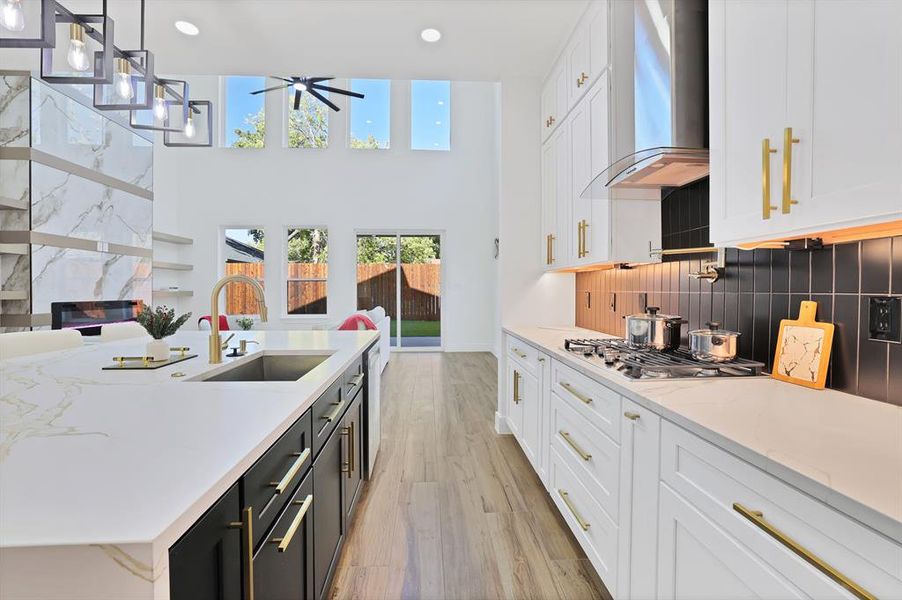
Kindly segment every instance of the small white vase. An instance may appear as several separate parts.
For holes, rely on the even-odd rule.
[[[167,360],[170,356],[170,351],[169,346],[165,339],[155,339],[147,343],[146,350],[146,356],[150,357],[154,362]]]

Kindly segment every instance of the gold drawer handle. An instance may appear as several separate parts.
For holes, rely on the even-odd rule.
[[[348,461],[342,464],[341,472],[347,473],[347,477],[350,479],[356,468],[355,463],[355,446],[354,423],[352,420],[347,427],[342,428],[341,435],[347,436],[348,444]]]
[[[572,385],[566,382],[560,381],[559,385],[571,394],[584,403],[588,405],[592,403],[592,398],[586,396],[577,391]]]
[[[335,407],[328,415],[321,417],[321,419],[330,423],[336,418],[341,411],[344,405],[345,400],[341,400],[340,402],[334,403]]]
[[[818,557],[800,545],[786,534],[765,520],[761,511],[754,511],[737,502],[733,502],[733,509],[777,541],[814,567],[823,574],[861,600],[876,600],[876,597],[871,594]]]
[[[517,405],[522,399],[520,396],[519,383],[520,375],[518,371],[514,369],[513,376],[513,400]]]
[[[511,348],[512,352],[516,355],[522,359],[526,359],[527,358],[527,354],[521,352],[518,348],[514,347]]]
[[[287,490],[291,482],[295,477],[303,464],[310,457],[310,448],[306,448],[303,452],[291,454],[297,458],[279,482],[270,482],[270,486],[275,487],[275,494],[280,494]]]
[[[585,452],[572,438],[569,433],[563,430],[559,430],[559,434],[578,455],[585,461],[591,460],[592,456],[591,454]]]
[[[568,492],[562,489],[558,489],[557,491],[575,519],[576,519],[583,531],[587,531],[590,527],[590,523],[586,522],[575,508],[571,502]]]
[[[799,203],[791,198],[792,157],[792,145],[800,143],[799,139],[793,137],[793,131],[791,127],[784,128],[783,153],[783,176],[782,199],[782,214],[789,214],[791,209],[791,205]]]
[[[253,558],[253,519],[252,515],[253,511],[253,507],[247,507],[242,510],[243,521],[229,522],[228,527],[232,529],[241,529],[243,534],[242,544],[244,548],[242,555],[245,562],[244,569],[244,598],[247,600],[254,600],[254,581]]]
[[[276,538],[272,538],[269,542],[278,544],[278,552],[285,552],[289,546],[297,530],[301,524],[313,500],[313,495],[309,493],[303,501],[294,501],[293,504],[300,505],[300,509],[295,517],[292,521],[284,537]]]
[[[779,207],[771,204],[771,197],[770,190],[771,186],[770,171],[770,154],[778,152],[770,147],[770,139],[765,137],[762,141],[762,215],[765,220],[770,219],[772,210],[775,210]]]
[[[364,378],[364,373],[360,373],[356,375],[349,382],[351,387],[358,387]]]
[[[625,417],[630,420],[635,421],[639,420],[641,417],[641,415],[637,413],[628,411],[624,413],[624,417]]]

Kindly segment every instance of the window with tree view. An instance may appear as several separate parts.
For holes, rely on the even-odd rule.
[[[292,87],[287,88],[288,118],[287,142],[289,148],[324,148],[328,146],[329,130],[329,108],[308,93],[302,93],[298,110],[294,110],[295,89]],[[326,91],[320,91],[322,95],[328,98],[330,94]]]
[[[259,228],[231,228],[224,231],[224,251],[225,275],[241,274],[252,278],[264,286],[264,251],[265,239],[264,230]],[[243,314],[257,314],[259,310],[254,293],[250,285],[243,283],[236,283],[225,287],[226,303],[226,314],[234,315]]]
[[[391,84],[390,80],[372,79],[354,79],[349,82],[350,90],[363,94],[364,99],[350,98],[350,112],[349,147],[357,149],[388,149],[390,144],[390,94]]]
[[[288,228],[287,233],[287,296],[286,301],[287,313],[293,315],[325,315],[327,311],[328,249],[328,234],[326,229],[312,228]]]
[[[265,141],[265,125],[264,94],[252,95],[250,92],[265,88],[265,78],[252,76],[227,76],[222,78],[224,87],[223,106],[224,134],[222,138],[226,147],[241,148],[263,148]]]

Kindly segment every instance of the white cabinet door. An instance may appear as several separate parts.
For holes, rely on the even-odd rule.
[[[582,97],[590,85],[590,40],[588,23],[582,22],[577,27],[565,52],[568,75],[568,108],[572,109]]]
[[[609,33],[608,29],[609,17],[609,4],[607,0],[596,0],[589,9],[586,16],[589,32],[589,83],[593,81],[609,66]]]
[[[604,72],[588,93],[586,100],[589,115],[590,157],[590,171],[589,182],[608,167],[610,162],[610,93],[609,84],[610,80],[608,72]],[[611,255],[611,237],[613,233],[611,227],[611,199],[597,197],[590,200],[580,200],[587,205],[584,209],[589,225],[584,234],[586,238],[585,247],[586,253],[585,262],[603,262],[611,260],[618,260],[622,257]],[[584,187],[576,193],[581,193]]]
[[[657,598],[664,600],[673,598],[722,600],[760,598],[775,598],[786,599],[806,597],[781,574],[765,563],[743,544],[716,525],[696,508],[662,482],[660,488],[658,527],[658,565]]]
[[[902,34],[902,2],[891,0],[819,0],[800,3],[790,15],[793,38],[800,51],[790,53],[789,77],[790,85],[789,114],[784,127],[793,127],[792,136],[800,141],[791,148],[791,197],[799,203],[790,207],[787,230],[802,233],[902,218]],[[786,145],[781,141],[781,158],[785,161]]]
[[[540,431],[542,408],[542,401],[538,379],[535,375],[518,368],[515,362],[515,369],[518,379],[518,396],[517,407],[522,413],[520,432],[517,438],[524,453],[537,471],[540,465]]]
[[[591,225],[591,201],[580,198],[581,192],[587,187],[591,180],[591,141],[590,120],[588,98],[586,98],[573,109],[567,119],[567,126],[569,130],[571,157],[571,195],[569,199],[572,204],[572,220],[570,224],[571,232],[574,238],[574,263],[580,263],[586,262],[585,249],[587,245],[583,228],[583,223]]]
[[[781,168],[778,154],[765,152],[763,144],[766,139],[774,150],[778,150],[787,113],[787,63],[790,51],[789,0],[711,0],[709,8],[710,164],[710,235],[714,244],[749,238],[764,237],[786,226],[779,209],[772,211],[769,219],[764,218],[765,198],[769,194],[769,205],[778,206],[781,192]],[[770,176],[766,186],[764,175],[768,170]]]
[[[522,435],[524,416],[521,386],[523,369],[517,365],[514,361],[507,359],[506,376],[507,413],[508,425],[514,436],[519,439]]]
[[[555,81],[549,77],[542,89],[541,100],[541,128],[543,141],[546,140],[553,130],[553,125],[551,118],[556,114],[555,106],[556,94]]]
[[[555,171],[556,235],[553,252],[556,260],[555,266],[558,268],[572,264],[575,253],[573,243],[575,236],[571,231],[576,226],[570,227],[576,222],[572,220],[571,183],[572,176],[571,167],[570,129],[565,124],[559,128],[554,137],[556,170]]]
[[[557,209],[556,198],[556,145],[552,140],[542,146],[542,163],[541,168],[542,188],[541,239],[541,255],[544,268],[549,269],[556,267],[555,253]]]
[[[620,595],[623,599],[643,599],[655,597],[656,583],[657,530],[656,520],[648,516],[658,514],[659,457],[661,420],[658,415],[623,397],[622,404],[624,415],[621,424],[619,539],[618,543]]]
[[[551,390],[550,386],[551,378],[551,357],[545,354],[539,354],[539,371],[538,375],[540,403],[538,453],[538,467],[537,471],[540,479],[547,488],[548,484],[548,473],[550,442],[550,429],[549,424],[550,420]]]

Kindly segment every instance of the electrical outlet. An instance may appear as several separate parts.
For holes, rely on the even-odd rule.
[[[869,300],[869,340],[902,343],[902,327],[900,327],[900,318],[902,318],[902,298],[884,297],[877,297],[871,296]]]

